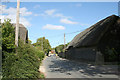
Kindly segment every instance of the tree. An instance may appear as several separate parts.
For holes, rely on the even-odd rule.
[[[64,46],[62,43],[60,46],[59,44],[56,48],[55,46],[55,51],[57,54],[61,52],[64,52]],[[68,43],[64,45],[67,46],[66,47],[70,44]]]
[[[45,37],[41,37],[43,38],[38,38],[36,43],[33,44],[33,46],[34,46],[40,50],[42,50],[46,53],[47,53],[51,50],[51,46],[48,39],[45,39]]]
[[[9,22],[12,20],[8,19],[3,22],[5,23],[2,23],[2,50],[2,78],[3,80],[15,78],[17,79],[20,78],[40,78],[40,73],[38,72],[39,66],[41,62],[44,57],[44,55],[43,51],[41,51],[35,48],[30,44],[24,44],[24,42],[23,41],[19,39],[19,45],[16,49],[17,49],[17,55],[15,54],[15,30],[11,23]],[[0,73],[1,71],[1,70],[0,68]],[[1,30],[1,27],[0,28]],[[1,64],[0,66],[1,67]]]
[[[14,46],[15,40],[15,33],[14,28],[10,22],[12,20],[8,19],[3,21],[5,22],[1,24],[3,25],[1,25],[2,27],[2,50],[5,51],[12,52],[15,48],[15,44]]]
[[[28,38],[28,43],[31,44],[33,42],[29,39]]]
[[[64,46],[65,45],[60,45],[55,48],[55,52],[58,53],[63,52]]]
[[[2,35],[1,37],[1,31],[0,32],[0,49],[2,49],[2,37],[1,39]],[[0,29],[1,30],[1,27]]]

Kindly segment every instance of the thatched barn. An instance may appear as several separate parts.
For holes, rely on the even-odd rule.
[[[28,31],[23,24],[19,24],[19,39],[23,40],[24,43],[28,43]],[[16,24],[13,24],[14,27],[16,27]]]
[[[117,58],[119,58],[120,48],[120,37],[119,39],[120,35],[120,17],[116,16],[117,15],[113,15],[111,16],[110,16],[102,20],[88,28],[74,37],[74,38],[67,47],[65,52],[61,56],[65,58],[74,60],[83,61],[89,61],[87,62],[92,61],[92,62],[99,61],[97,62],[102,61],[108,61],[111,59],[107,59],[112,57],[113,57],[113,53],[115,57],[114,61],[120,60]]]

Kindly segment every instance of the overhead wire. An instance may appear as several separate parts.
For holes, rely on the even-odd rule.
[[[57,36],[57,42],[56,41],[51,43],[56,43],[58,45],[60,45],[61,41],[60,40],[63,40],[64,36],[63,38],[64,33],[62,33],[57,35],[51,36],[45,36],[48,37],[50,38],[48,39],[52,38],[56,38]],[[86,29],[82,29],[82,30],[72,32],[66,33],[65,34],[66,36],[72,34],[79,33],[77,32],[81,32]],[[62,39],[60,39],[60,38],[61,38]],[[67,40],[67,42],[68,42],[68,41]]]
[[[64,34],[64,33],[62,33],[57,35],[51,36],[44,36],[46,37],[55,38],[59,36],[63,36]],[[65,35],[77,33],[82,31],[86,29],[82,29],[82,30],[72,32],[66,33],[65,33]]]

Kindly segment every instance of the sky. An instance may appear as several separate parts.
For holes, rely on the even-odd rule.
[[[43,37],[44,37],[49,40],[50,43],[52,47],[54,47],[64,43],[64,32],[66,35],[65,34],[66,43],[67,43],[71,41],[76,35],[87,28],[91,26],[102,19],[103,19],[113,14],[118,15],[118,2],[21,2],[20,5],[20,23],[22,23],[28,30],[29,39],[33,42],[31,43],[35,43],[38,38]],[[2,14],[0,14],[0,17],[2,20],[6,18],[10,18],[13,24],[14,23],[16,22],[16,2],[10,2],[8,3],[2,3],[0,7],[0,10],[2,10]]]
[[[30,1],[26,0],[19,0],[22,2],[119,2],[119,0],[28,0]],[[12,2],[16,2],[18,0],[1,0],[1,2],[9,2],[7,1]]]

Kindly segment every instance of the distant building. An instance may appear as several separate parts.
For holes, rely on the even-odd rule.
[[[28,43],[28,31],[25,27],[24,25],[20,24],[19,25],[19,37],[22,41],[23,40],[24,43]],[[16,24],[13,24],[14,27],[16,27]]]
[[[67,47],[65,52],[61,54],[59,54],[59,55],[68,59],[70,59],[80,61],[89,61],[93,62],[98,61],[102,61],[107,60],[107,57],[109,56],[104,55],[106,50],[108,49],[106,48],[108,48],[112,49],[111,48],[116,50],[116,52],[120,53],[120,37],[119,39],[120,35],[120,17],[114,15],[110,16],[102,20],[90,27],[85,30],[74,37],[74,38]]]
[[[55,50],[54,50],[49,51],[53,54],[54,52],[55,54]]]

